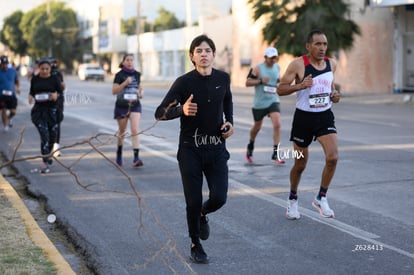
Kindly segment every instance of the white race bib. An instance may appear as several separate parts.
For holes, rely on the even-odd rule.
[[[9,90],[3,90],[2,93],[4,96],[12,96],[13,94],[13,92]]]
[[[263,87],[265,93],[272,94],[276,94],[276,89],[277,91],[276,87],[268,86],[265,85],[264,88]]]
[[[126,100],[137,100],[138,97],[136,93],[132,94],[124,94],[123,98]]]
[[[35,96],[35,100],[38,102],[42,102],[50,100],[49,99],[49,93],[39,93],[41,94],[36,94]]]
[[[320,93],[322,94],[317,94],[309,95],[309,106],[312,108],[318,108],[327,106],[329,103],[330,102],[329,93]]]

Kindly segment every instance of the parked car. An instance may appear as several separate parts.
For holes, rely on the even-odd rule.
[[[87,63],[88,64],[83,64],[79,65],[78,72],[78,76],[80,80],[87,80],[94,79],[100,81],[104,81],[105,77],[105,72],[102,68],[102,67],[97,64],[93,64]]]

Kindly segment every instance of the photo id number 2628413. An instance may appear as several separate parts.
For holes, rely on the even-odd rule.
[[[374,244],[356,244],[353,249],[352,252],[363,251],[382,251],[384,249],[383,246],[384,245]]]

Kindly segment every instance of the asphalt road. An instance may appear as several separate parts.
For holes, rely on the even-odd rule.
[[[252,90],[248,88],[233,88],[235,125],[236,133],[228,140],[230,179],[228,203],[216,213],[209,215],[211,232],[210,239],[202,243],[211,260],[208,265],[193,264],[188,259],[190,247],[186,224],[184,199],[175,155],[177,147],[179,120],[155,123],[153,113],[169,86],[148,84],[144,89],[141,143],[141,155],[145,166],[138,168],[131,168],[132,152],[128,139],[124,151],[124,166],[120,170],[114,163],[116,143],[114,136],[117,128],[113,115],[113,100],[110,82],[81,82],[72,77],[67,77],[67,90],[65,117],[62,127],[62,156],[55,161],[50,174],[44,175],[30,172],[40,166],[40,159],[28,159],[40,154],[39,137],[30,120],[30,107],[25,103],[28,83],[23,80],[23,91],[13,129],[7,133],[0,133],[2,151],[11,159],[21,136],[22,142],[17,149],[15,167],[28,181],[28,191],[35,196],[45,199],[47,212],[57,215],[56,226],[63,229],[93,271],[99,274],[360,274],[414,274],[414,220],[412,195],[414,191],[414,105],[402,103],[402,95],[344,97],[334,108],[338,130],[340,157],[336,173],[328,193],[329,202],[336,215],[335,219],[322,218],[310,205],[318,189],[324,160],[320,145],[314,142],[310,148],[311,156],[299,188],[301,220],[291,221],[285,218],[286,201],[289,189],[289,172],[293,161],[289,156],[290,143],[288,139],[294,107],[294,96],[281,97],[282,115],[282,136],[281,149],[287,157],[285,166],[270,162],[272,146],[271,122],[267,118],[255,144],[255,165],[246,164],[244,155],[252,120],[251,114]]]

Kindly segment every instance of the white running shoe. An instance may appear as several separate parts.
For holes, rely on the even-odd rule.
[[[326,197],[321,197],[321,199],[319,201],[316,197],[312,203],[313,207],[315,207],[319,212],[321,216],[328,218],[334,218],[334,211],[330,208]]]
[[[53,155],[54,157],[58,157],[62,155],[61,154],[59,150],[60,146],[58,143],[54,143],[53,149],[54,153]]]
[[[46,162],[42,164],[40,170],[41,173],[49,173],[50,171],[49,167],[47,162]]]
[[[9,130],[9,126],[7,125],[8,126],[4,126],[4,132],[8,132]]]
[[[293,220],[298,219],[300,219],[300,214],[298,211],[298,201],[296,200],[288,200],[288,204],[286,214],[287,219]]]

